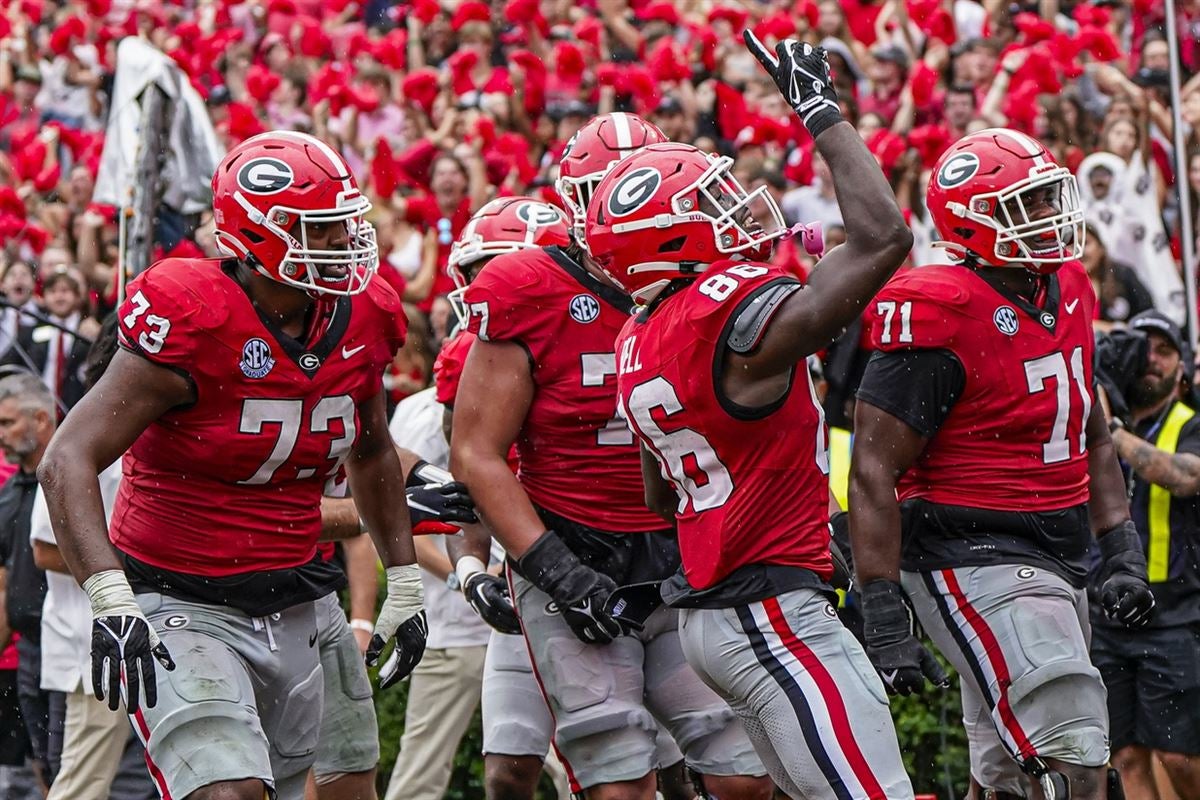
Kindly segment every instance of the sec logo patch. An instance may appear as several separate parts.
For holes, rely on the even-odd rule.
[[[571,318],[582,324],[588,324],[597,319],[600,313],[599,303],[594,297],[588,294],[579,294],[572,298],[569,304],[569,311]]]
[[[275,363],[269,346],[266,341],[260,338],[252,338],[244,344],[239,366],[244,375],[249,378],[260,379],[266,376],[272,369]]]
[[[996,309],[993,318],[994,323],[999,331],[1009,336],[1015,335],[1019,328],[1019,320],[1016,311],[1010,306],[1005,305]]]

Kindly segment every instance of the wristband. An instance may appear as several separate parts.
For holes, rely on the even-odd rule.
[[[485,572],[486,568],[485,564],[477,557],[468,555],[459,559],[455,567],[454,573],[457,577],[461,586],[465,586],[469,578],[475,574]]]
[[[419,566],[415,564],[407,565],[388,567],[386,571],[386,579],[388,591],[387,602],[401,611],[404,619],[423,610],[423,589]]]
[[[372,621],[361,618],[356,618],[349,621],[349,626],[352,630],[361,631],[368,633],[373,633],[374,625]]]
[[[119,570],[105,570],[94,574],[83,582],[82,587],[89,599],[93,617],[116,616],[144,616],[135,599],[131,588],[123,571]]]
[[[406,480],[406,488],[412,488],[432,484],[444,484],[453,481],[452,473],[421,459],[411,469]]]

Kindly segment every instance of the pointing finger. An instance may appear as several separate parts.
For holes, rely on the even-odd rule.
[[[771,53],[751,30],[745,30],[743,33],[743,39],[748,49],[756,58],[765,69],[772,75],[779,64],[779,60],[775,54]]]

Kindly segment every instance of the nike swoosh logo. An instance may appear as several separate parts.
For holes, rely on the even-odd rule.
[[[1077,299],[1065,304],[1065,308],[1068,314],[1072,313],[1079,302],[1077,297]]]
[[[315,632],[309,637],[309,647],[312,648],[316,644],[318,636]]]
[[[358,346],[349,349],[343,346],[342,351],[342,355],[344,359],[347,359],[365,348],[366,344],[362,344]]]

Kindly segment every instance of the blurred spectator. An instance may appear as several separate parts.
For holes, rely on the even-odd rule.
[[[52,784],[57,765],[49,750],[50,729],[61,726],[62,718],[51,719],[51,693],[41,690],[41,627],[43,602],[46,594],[46,574],[36,566],[30,542],[31,513],[37,486],[35,471],[55,429],[57,419],[54,400],[37,377],[27,374],[17,374],[0,379],[0,445],[6,461],[19,467],[0,490],[0,580],[4,585],[5,626],[1,628],[0,650],[7,647],[11,633],[19,633],[18,650],[17,687],[21,712],[32,748],[35,775],[45,788]]]
[[[824,231],[833,225],[842,225],[843,218],[834,193],[832,180],[828,166],[819,153],[814,152],[812,156],[812,184],[790,190],[782,198],[782,210],[788,224],[820,222]]]
[[[6,262],[0,274],[0,292],[4,305],[0,313],[0,357],[7,353],[16,339],[22,325],[29,325],[34,322],[33,318],[21,311],[30,311],[39,312],[40,308],[34,297],[35,279],[34,268],[26,261],[14,258]]]
[[[83,370],[91,340],[98,331],[99,325],[94,318],[86,315],[87,298],[82,278],[77,270],[60,266],[44,281],[42,292],[45,308],[45,319],[54,326],[38,320],[20,327],[13,347],[1,358],[0,362],[35,370],[50,390],[63,413],[74,405],[84,394]]]
[[[1110,258],[1103,238],[1094,226],[1088,224],[1082,261],[1092,282],[1097,298],[1097,329],[1107,329],[1113,323],[1123,323],[1140,313],[1154,307],[1149,293],[1131,268]]]

